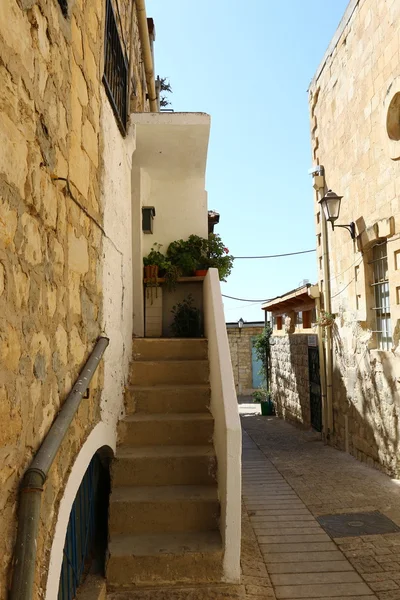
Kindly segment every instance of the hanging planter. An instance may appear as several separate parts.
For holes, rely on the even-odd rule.
[[[332,314],[325,311],[320,311],[320,316],[317,321],[316,324],[320,326],[325,328],[330,327],[334,324],[335,320],[335,314]]]

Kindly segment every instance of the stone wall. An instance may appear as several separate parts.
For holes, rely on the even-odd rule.
[[[300,334],[272,335],[271,356],[271,391],[277,414],[284,419],[306,428],[311,427],[308,361],[308,336]]]
[[[400,54],[399,24],[400,20],[400,3],[395,1],[353,0],[350,4],[345,18],[310,87],[311,134],[314,163],[324,165],[326,186],[343,196],[340,223],[356,222],[357,240],[355,244],[343,228],[328,232],[330,257],[332,308],[337,317],[333,332],[334,377],[333,384],[334,433],[332,441],[338,448],[345,449],[358,458],[395,475],[400,476],[400,453],[398,424],[400,416],[400,373],[399,346],[400,312],[399,296],[400,284],[400,210],[399,201],[400,179],[400,136],[387,126],[396,128],[400,117],[395,96],[399,92]],[[387,350],[380,350],[374,333],[376,329],[371,264],[373,244],[387,239],[391,318],[394,344]],[[321,228],[318,203],[315,207],[320,288],[323,288],[321,249]]]
[[[3,0],[0,4],[0,414],[2,424],[0,437],[0,599],[5,599],[15,536],[17,489],[23,473],[42,441],[101,331],[104,305],[102,270],[105,237],[103,219],[105,198],[101,196],[103,139],[100,124],[102,73],[103,67],[105,2],[76,0],[68,18],[64,19],[57,1]],[[103,365],[95,375],[89,399],[84,400],[58,455],[44,490],[38,546],[38,563],[35,598],[43,596],[52,537],[57,516],[57,509],[72,465],[91,430],[100,419],[100,396],[103,378]],[[143,70],[138,53],[136,68],[141,72],[138,86],[139,108],[144,108]],[[127,18],[125,40],[129,40],[130,22]],[[125,0],[119,4],[129,6],[133,4]]]
[[[262,333],[264,327],[256,326],[253,327],[244,327],[240,330],[238,326],[234,328],[228,327],[227,329],[229,345],[230,349],[232,366],[237,395],[249,395],[255,391],[252,380],[252,338]]]

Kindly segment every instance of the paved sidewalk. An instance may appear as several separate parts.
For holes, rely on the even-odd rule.
[[[299,430],[277,418],[262,417],[254,412],[254,406],[242,404],[240,408],[244,433],[243,472],[243,489],[244,501],[277,599],[325,599],[336,598],[364,600],[400,600],[400,533],[353,537],[330,538],[314,518],[319,515],[359,512],[379,511],[400,525],[400,485],[385,475],[360,463],[348,455],[322,444],[319,434]]]

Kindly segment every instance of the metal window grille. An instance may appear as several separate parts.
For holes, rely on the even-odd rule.
[[[94,455],[83,478],[72,507],[67,530],[63,553],[63,560],[58,593],[58,600],[74,600],[76,592],[88,568],[92,554],[96,531],[96,494],[98,490],[98,485],[100,469],[100,460],[97,455]]]
[[[126,132],[127,116],[128,64],[122,46],[118,31],[117,24],[111,0],[107,0],[106,5],[105,57],[105,62],[103,80],[107,94],[117,120],[119,126],[123,134]]]
[[[387,242],[373,246],[373,255],[372,259],[373,273],[373,282],[371,285],[374,291],[375,301],[375,306],[373,309],[375,312],[377,348],[384,350],[389,350],[392,345],[392,337],[390,311],[389,294],[388,266],[387,257]]]

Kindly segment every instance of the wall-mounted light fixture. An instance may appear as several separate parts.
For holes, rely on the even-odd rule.
[[[150,234],[154,233],[153,232],[153,221],[156,214],[155,208],[153,207],[142,207],[142,229],[143,233]]]
[[[242,329],[244,324],[244,321],[241,317],[238,322],[238,326],[240,330]]]
[[[334,223],[339,217],[341,201],[344,196],[339,196],[330,189],[319,201],[323,209],[326,220],[330,222],[334,231],[335,226],[336,227],[346,228],[349,232],[353,241],[355,238],[355,223],[353,222],[347,225],[339,225]]]

